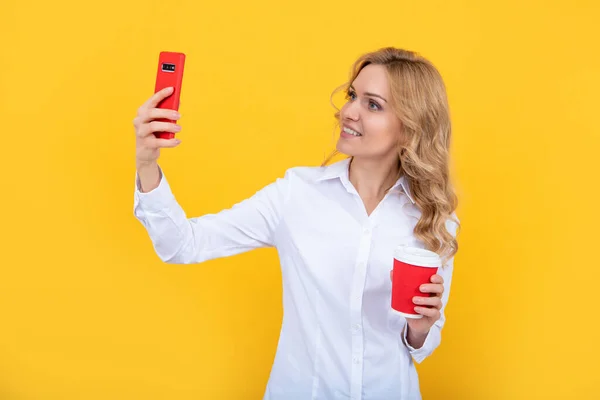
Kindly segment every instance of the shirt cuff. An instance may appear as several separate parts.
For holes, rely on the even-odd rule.
[[[406,324],[403,330],[402,340],[405,345],[408,349],[411,355],[416,362],[420,363],[431,353],[430,349],[434,334],[433,331],[437,327],[432,326],[428,333],[424,342],[421,347],[416,349],[409,344],[407,336],[408,329],[408,324]]]
[[[135,185],[134,196],[135,206],[140,207],[149,212],[156,212],[169,207],[175,199],[168,182],[159,165],[159,185],[155,188],[148,192],[141,192],[141,183],[139,177],[138,172],[135,173]]]

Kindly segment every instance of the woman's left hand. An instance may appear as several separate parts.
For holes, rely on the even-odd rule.
[[[441,298],[444,291],[443,279],[439,274],[434,274],[430,280],[431,283],[421,285],[420,290],[425,296],[417,296],[412,299],[415,306],[415,311],[424,317],[420,319],[415,319],[407,318],[407,322],[410,334],[417,336],[422,336],[424,340],[433,324],[440,319],[441,314],[442,302]],[[392,271],[390,271],[390,280],[392,277]],[[426,294],[432,294],[429,296]]]

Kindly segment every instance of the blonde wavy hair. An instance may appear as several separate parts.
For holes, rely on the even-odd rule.
[[[415,236],[424,243],[426,248],[437,253],[442,259],[444,264],[458,252],[458,244],[456,238],[447,230],[446,223],[449,219],[455,222],[458,230],[460,223],[453,215],[457,207],[458,200],[450,180],[449,165],[449,151],[451,135],[451,124],[446,89],[441,75],[431,62],[414,52],[391,47],[387,47],[363,55],[356,60],[351,69],[349,81],[334,90],[330,99],[339,91],[348,89],[363,68],[370,64],[383,65],[386,70],[391,91],[391,105],[401,123],[402,129],[398,146],[400,174],[404,175],[410,187],[412,196],[421,212],[421,216],[414,229]],[[340,123],[340,110],[331,102],[336,111],[334,115],[338,128]],[[338,153],[336,149],[321,165],[325,166]]]

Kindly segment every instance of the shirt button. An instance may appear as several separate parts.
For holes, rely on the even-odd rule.
[[[363,229],[363,233],[366,235],[369,235],[371,233],[371,229],[367,227]]]
[[[359,331],[360,329],[360,324],[356,324],[352,327],[352,331],[355,333]]]
[[[355,364],[359,364],[360,362],[360,358],[358,357],[353,357],[353,363]]]

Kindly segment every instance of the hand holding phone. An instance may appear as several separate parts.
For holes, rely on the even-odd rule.
[[[184,53],[163,51],[159,55],[154,94],[167,87],[173,87],[173,93],[165,98],[157,104],[157,108],[179,111],[179,106],[183,76],[184,66],[186,57]],[[175,133],[171,132],[153,132],[157,138],[170,139],[175,138]],[[175,123],[177,120],[165,119],[157,119],[163,122]]]

